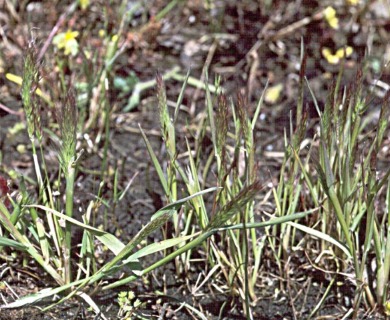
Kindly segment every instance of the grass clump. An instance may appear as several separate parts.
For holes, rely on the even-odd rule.
[[[93,286],[97,289],[108,290],[137,279],[174,259],[178,268],[188,268],[191,250],[199,246],[208,247],[206,241],[218,232],[245,229],[247,218],[235,219],[235,215],[242,215],[252,203],[256,193],[261,189],[261,184],[253,179],[229,192],[219,194],[220,202],[217,209],[211,217],[201,196],[206,193],[219,190],[215,187],[202,189],[198,179],[198,170],[192,157],[189,158],[190,167],[184,172],[177,159],[174,122],[170,119],[167,107],[165,90],[162,77],[158,76],[156,80],[163,138],[166,142],[169,160],[166,174],[162,169],[145,135],[144,138],[161,180],[167,197],[167,205],[156,213],[148,224],[133,238],[126,244],[110,233],[96,228],[91,224],[91,211],[95,202],[91,202],[86,211],[82,216],[82,222],[74,218],[75,205],[74,200],[77,166],[82,160],[82,150],[77,151],[77,142],[80,126],[78,118],[77,93],[68,89],[63,80],[60,87],[65,91],[56,110],[59,131],[55,139],[59,141],[58,154],[58,178],[55,184],[60,185],[65,182],[65,203],[55,199],[51,180],[45,162],[44,130],[41,118],[43,113],[35,94],[39,81],[40,67],[33,46],[27,52],[22,87],[22,98],[26,115],[28,134],[30,138],[39,195],[34,199],[22,188],[23,201],[14,203],[14,212],[10,213],[4,202],[0,203],[1,224],[13,241],[4,244],[24,251],[38,262],[44,270],[58,283],[56,288],[41,291],[36,294],[24,297],[3,307],[20,307],[57,294],[65,293],[59,303],[75,295],[84,300],[99,314],[99,308],[87,294],[85,288]],[[176,228],[173,235],[167,235],[167,239],[157,244],[153,243],[139,250],[135,250],[141,242],[153,232],[163,226],[172,217]],[[110,250],[115,257],[99,266],[94,255],[95,239]],[[143,268],[138,260],[143,257],[172,247],[171,253],[156,263]],[[133,275],[101,287],[101,280],[121,270],[125,267],[132,269]],[[77,259],[72,253],[72,228],[80,228],[82,235],[81,242],[77,244],[80,249]],[[187,197],[179,200],[177,189],[177,176],[181,176],[187,187]],[[275,223],[281,223],[293,218],[287,217],[286,219],[252,224],[249,228],[256,228]],[[215,247],[214,254],[210,261],[215,265],[222,251]],[[200,221],[200,230],[193,226],[193,211]],[[178,211],[181,212],[185,228],[181,229]],[[74,276],[72,271],[76,258],[78,267]],[[297,215],[294,219],[305,216],[310,212]],[[222,187],[227,188],[227,184],[220,180]],[[109,120],[109,110],[105,109],[106,116]],[[36,141],[40,150],[40,155],[36,150]],[[177,106],[181,104],[180,97]]]
[[[264,92],[253,110],[244,92],[230,98],[222,88],[218,77],[213,85],[209,83],[207,69],[218,43],[213,44],[203,71],[206,81],[182,74],[177,66],[152,80],[141,82],[132,70],[129,77],[117,77],[115,65],[136,36],[127,30],[132,15],[141,5],[141,1],[127,11],[127,1],[121,1],[119,25],[108,23],[108,16],[116,13],[103,4],[104,28],[95,39],[102,45],[95,53],[84,47],[85,33],[70,28],[53,40],[55,59],[53,75],[49,75],[41,61],[52,39],[45,43],[46,48],[38,54],[32,43],[26,52],[21,93],[35,177],[20,174],[15,180],[20,186],[13,200],[6,195],[9,191],[6,182],[0,176],[0,246],[5,257],[14,250],[22,252],[23,264],[33,260],[54,279],[54,286],[1,307],[21,307],[52,296],[60,297],[45,309],[75,296],[90,304],[97,316],[101,313],[91,296],[137,281],[156,269],[174,261],[176,277],[183,277],[196,270],[199,281],[191,292],[196,294],[210,281],[216,290],[240,304],[246,319],[255,319],[256,304],[265,297],[259,286],[271,279],[264,270],[276,273],[277,285],[266,285],[266,290],[273,290],[276,301],[280,292],[288,297],[296,319],[305,314],[295,309],[294,287],[290,280],[300,275],[294,271],[318,269],[327,271],[326,287],[308,316],[312,318],[317,314],[332,292],[338,292],[337,282],[343,278],[355,290],[344,317],[358,318],[362,309],[389,314],[390,232],[390,197],[389,168],[383,166],[380,156],[387,141],[389,94],[375,107],[365,89],[363,73],[359,70],[352,85],[342,88],[343,60],[353,52],[346,47],[336,61],[341,67],[339,77],[330,89],[324,108],[320,108],[305,76],[306,55],[301,54],[296,107],[291,113],[289,127],[284,129],[282,156],[277,182],[272,187],[262,175],[266,170],[260,167],[262,152],[259,147],[258,119],[263,107]],[[140,105],[141,93],[156,86],[157,99],[153,110],[159,117],[163,154],[158,154],[140,125],[140,131],[161,186],[164,204],[131,239],[122,239],[107,231],[108,212],[117,210],[133,179],[121,191],[119,161],[110,158],[113,131],[124,113]],[[181,111],[187,86],[192,86],[205,95],[204,110],[197,110],[197,126],[186,125],[187,136],[181,140]],[[143,306],[128,289],[118,295],[119,318],[136,317]],[[76,202],[78,190],[75,181],[88,175],[99,186],[92,199],[79,206]],[[172,111],[165,84],[170,78],[183,84]],[[122,97],[130,96],[127,106],[121,107],[112,102],[111,86],[120,83]],[[160,19],[177,5],[184,6],[181,1],[172,1],[150,21],[152,26],[161,28]],[[304,104],[305,90],[310,91],[318,118],[312,120]],[[82,154],[96,152],[102,162],[92,171]],[[161,229],[164,239],[157,243],[145,244],[152,233]],[[69,7],[68,15],[77,12],[79,3],[84,13],[90,5],[79,0]],[[184,302],[182,306],[205,320],[205,315]],[[160,254],[158,262],[147,263],[146,256]],[[56,159],[47,165],[48,154],[55,149]],[[98,247],[108,252],[104,257],[96,257]],[[51,82],[40,81],[40,73],[55,80]],[[106,199],[105,188],[112,188],[112,199]],[[259,43],[261,48],[270,41],[280,41],[272,37]],[[310,261],[310,265],[296,266],[296,258],[301,253],[298,263]],[[121,111],[114,126],[113,118],[119,107]],[[313,136],[307,136],[311,125],[315,127]],[[226,302],[221,308],[220,315],[229,307]],[[150,29],[140,28],[139,37]],[[254,71],[247,82],[258,77]],[[100,205],[104,216],[97,216]],[[380,112],[373,113],[372,108],[380,108]],[[372,257],[376,267],[371,271]],[[311,281],[311,273],[303,275]],[[101,227],[95,221],[105,221]],[[304,19],[305,24],[315,20]],[[65,40],[70,40],[68,49]]]
[[[54,200],[53,187],[45,162],[44,130],[42,123],[42,108],[35,94],[39,84],[40,65],[33,46],[27,50],[22,88],[22,94],[39,195],[34,199],[22,188],[22,201],[14,202],[12,214],[5,202],[0,202],[1,224],[9,241],[2,240],[2,245],[15,248],[34,258],[59,286],[17,300],[6,307],[19,307],[56,294],[63,294],[61,302],[75,295],[85,300],[99,314],[99,308],[87,294],[87,288],[92,286],[96,290],[110,290],[136,280],[174,260],[178,275],[188,273],[195,249],[203,256],[206,280],[219,271],[227,285],[221,290],[238,297],[242,303],[246,318],[253,319],[252,306],[260,298],[257,287],[265,247],[270,248],[281,275],[285,274],[291,247],[303,248],[304,244],[296,241],[296,232],[303,232],[320,239],[321,255],[330,253],[337,266],[336,273],[354,269],[356,290],[351,314],[356,318],[362,301],[368,309],[380,304],[384,313],[389,300],[386,285],[390,273],[389,235],[386,231],[389,208],[378,209],[377,202],[390,197],[389,170],[378,174],[377,159],[382,147],[388,125],[388,95],[383,99],[377,125],[369,130],[363,114],[369,110],[369,99],[364,97],[362,86],[363,75],[358,73],[356,85],[340,90],[341,74],[330,93],[324,111],[320,110],[312,92],[319,118],[319,132],[314,138],[306,139],[307,115],[303,108],[304,75],[305,57],[303,57],[299,84],[300,92],[297,108],[300,119],[294,126],[291,121],[289,134],[285,134],[284,144],[285,148],[278,186],[272,189],[276,209],[269,219],[259,213],[254,202],[265,185],[259,181],[255,129],[263,99],[263,95],[251,116],[245,94],[238,93],[235,103],[224,94],[217,81],[214,97],[205,83],[205,111],[192,141],[186,138],[187,158],[179,157],[176,123],[189,75],[186,75],[172,118],[169,111],[164,80],[159,73],[155,79],[162,138],[166,146],[167,166],[162,165],[141,126],[140,131],[162,186],[166,203],[136,235],[133,239],[125,243],[115,236],[92,225],[91,213],[96,202],[91,202],[82,217],[82,222],[74,218],[74,198],[78,164],[82,161],[82,149],[78,152],[77,141],[81,127],[78,116],[77,93],[68,89],[63,81],[61,85],[66,91],[56,111],[58,132],[58,178],[55,184],[65,184],[65,202]],[[101,90],[105,118],[102,124],[105,137],[102,167],[100,174],[103,183],[106,177],[110,118],[106,89],[101,89],[111,71],[106,69],[97,85]],[[140,248],[139,244],[153,232],[165,226],[171,218],[174,226],[171,233],[165,231],[163,241]],[[75,226],[83,231],[76,272],[72,272],[75,257],[71,255],[72,247],[72,230]],[[114,257],[99,265],[94,257],[96,241],[108,248]],[[377,266],[375,273],[377,287],[373,288],[368,282],[368,257],[374,252]],[[128,295],[124,293],[121,306],[123,318],[135,311],[136,307]],[[141,265],[142,258],[162,250],[167,252],[162,259],[146,267]],[[100,282],[127,267],[133,273],[108,284]],[[201,149],[201,142],[207,135],[211,136],[212,149],[206,156]],[[317,312],[336,281],[331,281],[326,292],[310,316]],[[115,177],[115,204],[119,201],[116,172]],[[208,203],[203,196],[211,191],[216,194]],[[303,157],[303,144],[310,145]],[[259,238],[258,228],[264,228],[264,234]],[[310,214],[310,220],[303,220]]]
[[[293,220],[301,219],[315,210],[298,213],[293,211],[280,217],[273,217],[267,221],[257,222],[254,201],[256,197],[264,187],[257,177],[258,168],[256,163],[254,129],[263,99],[260,99],[252,119],[248,115],[248,105],[244,95],[238,94],[236,105],[228,102],[226,95],[221,92],[213,99],[206,82],[206,111],[198,129],[198,141],[195,141],[193,150],[187,140],[188,159],[186,172],[176,157],[177,149],[173,146],[175,134],[173,122],[169,116],[164,86],[160,75],[157,75],[157,96],[159,104],[161,126],[168,156],[168,164],[165,174],[145,134],[143,136],[168,200],[176,195],[178,176],[183,181],[189,193],[199,192],[213,169],[215,174],[214,180],[219,187],[210,212],[209,207],[202,198],[193,198],[180,214],[183,226],[180,234],[198,236],[166,257],[182,256],[176,264],[178,274],[187,272],[191,261],[191,251],[200,244],[207,253],[205,257],[206,270],[210,270],[210,276],[219,270],[225,278],[229,293],[236,295],[240,298],[248,318],[252,318],[251,303],[257,299],[256,288],[264,239],[259,242],[255,229],[274,226]],[[206,132],[210,132],[213,147],[206,164],[202,161],[206,155],[200,149],[201,141]],[[229,123],[233,123],[234,133],[229,132]],[[215,236],[216,232],[222,232],[218,241]],[[214,113],[213,100],[217,103]],[[180,105],[180,96],[176,106]],[[168,187],[176,186],[173,190]]]
[[[363,120],[363,116],[368,113],[370,105],[370,98],[364,96],[362,88],[362,72],[358,71],[356,83],[343,91],[338,92],[338,82],[330,95],[324,111],[319,113],[320,119],[319,156],[315,160],[319,178],[319,192],[327,197],[322,218],[322,225],[324,232],[331,235],[340,242],[345,244],[351,254],[353,267],[356,277],[356,291],[354,307],[354,313],[356,317],[362,297],[367,307],[373,308],[377,305],[383,306],[387,299],[387,291],[385,287],[390,270],[387,257],[389,237],[385,227],[389,222],[383,194],[388,186],[389,169],[381,170],[377,167],[377,158],[382,146],[384,133],[388,126],[388,94],[382,101],[378,121],[372,129],[367,129],[368,123]],[[375,253],[376,269],[376,294],[374,294],[367,275],[369,271],[369,253]],[[336,250],[337,257],[347,265],[343,255]],[[337,220],[337,225],[330,221],[334,221],[334,214]]]

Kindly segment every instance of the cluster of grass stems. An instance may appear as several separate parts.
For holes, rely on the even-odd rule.
[[[387,312],[388,290],[387,286],[390,269],[390,169],[382,173],[376,166],[388,125],[388,96],[384,97],[377,125],[369,131],[369,97],[364,97],[362,72],[358,72],[355,83],[345,88],[341,88],[342,69],[328,96],[324,110],[320,110],[314,95],[305,81],[305,57],[301,56],[301,70],[295,123],[291,123],[284,137],[285,147],[279,182],[271,191],[275,210],[270,214],[260,213],[255,201],[265,188],[258,178],[258,157],[255,132],[262,104],[262,96],[251,116],[245,94],[237,94],[236,103],[224,94],[217,81],[211,91],[207,79],[205,85],[205,110],[191,141],[186,140],[188,158],[179,157],[176,125],[189,75],[180,78],[184,82],[172,115],[169,111],[163,77],[159,73],[155,79],[162,136],[166,152],[166,167],[162,166],[141,126],[140,131],[162,187],[166,203],[130,241],[123,243],[119,238],[95,226],[95,209],[101,199],[101,193],[87,205],[81,221],[74,218],[75,202],[75,179],[83,159],[81,150],[77,148],[78,137],[97,127],[96,145],[103,139],[103,157],[99,176],[102,183],[112,178],[108,173],[108,155],[111,110],[107,85],[112,76],[112,67],[119,52],[118,43],[119,35],[107,38],[104,63],[95,76],[89,68],[85,68],[86,83],[85,100],[80,100],[78,93],[70,89],[62,74],[58,91],[60,99],[57,107],[50,106],[50,113],[57,115],[53,130],[43,127],[41,116],[44,107],[36,92],[39,85],[41,65],[33,44],[26,52],[21,92],[36,177],[37,196],[29,194],[26,185],[27,177],[18,176],[19,196],[12,203],[12,211],[0,201],[1,247],[22,251],[25,265],[32,257],[58,285],[19,299],[2,307],[20,307],[54,295],[61,295],[60,303],[75,295],[85,300],[96,312],[101,313],[91,296],[99,290],[109,290],[138,279],[173,260],[178,274],[189,272],[194,249],[203,254],[207,272],[204,282],[212,276],[222,278],[228,291],[240,299],[246,318],[252,319],[252,308],[261,296],[257,289],[264,248],[270,248],[281,277],[285,276],[285,267],[292,247],[304,249],[304,241],[298,241],[297,232],[302,232],[318,239],[320,254],[334,261],[337,269],[324,295],[312,312],[310,318],[321,308],[339,273],[348,271],[356,289],[352,306],[347,314],[356,318],[362,305],[369,309],[379,308],[381,312]],[[314,137],[306,138],[307,118],[303,105],[303,90],[310,90],[319,118],[319,131]],[[46,134],[55,142],[58,155],[58,176],[55,180],[49,174],[44,155],[48,148]],[[112,259],[99,264],[94,253],[97,245],[102,244],[112,252]],[[71,238],[74,227],[83,230],[78,255],[71,255],[72,247]],[[153,232],[163,228],[164,240],[140,248],[140,244]],[[127,189],[118,191],[118,169],[113,176],[114,193],[113,206],[122,199]],[[142,257],[164,251],[164,257],[153,265],[142,266]],[[368,280],[370,254],[376,258],[375,287]],[[133,273],[107,284],[106,280],[125,268]],[[204,136],[211,136],[212,148],[208,155],[202,150]],[[174,226],[171,235],[164,227],[170,218]],[[205,315],[188,306],[200,319],[206,319]],[[65,196],[56,198],[54,190],[63,190]],[[265,230],[260,238],[258,228]]]
[[[61,84],[65,92],[62,96],[60,105],[51,111],[57,115],[58,136],[48,129],[52,139],[59,144],[55,148],[58,154],[58,178],[54,181],[50,180],[44,156],[46,146],[41,118],[43,111],[35,91],[38,87],[40,67],[35,48],[32,44],[26,53],[22,88],[22,97],[36,176],[37,198],[33,199],[25,186],[25,178],[20,175],[20,196],[13,204],[13,212],[0,202],[0,217],[2,229],[1,245],[24,251],[26,259],[31,256],[59,285],[19,299],[3,307],[20,307],[54,295],[62,293],[64,297],[46,309],[75,295],[82,298],[99,314],[99,309],[90,296],[99,289],[107,290],[126,284],[175,259],[178,273],[188,270],[192,250],[199,246],[210,247],[212,254],[207,260],[214,270],[223,263],[230,267],[224,273],[231,287],[235,287],[246,300],[244,304],[249,312],[249,291],[254,299],[256,278],[255,271],[249,283],[245,271],[249,262],[247,242],[242,249],[241,244],[247,233],[251,232],[252,239],[256,241],[254,230],[260,228],[302,218],[313,211],[309,211],[259,222],[254,222],[253,201],[262,186],[255,178],[254,145],[250,146],[252,172],[247,172],[248,177],[238,177],[238,156],[241,148],[240,143],[243,133],[250,139],[253,130],[244,109],[244,97],[240,98],[240,110],[237,118],[240,123],[237,132],[234,164],[229,169],[226,146],[227,130],[227,118],[218,117],[216,123],[221,132],[216,134],[210,93],[207,88],[207,107],[213,134],[219,177],[215,187],[203,189],[199,180],[200,169],[197,165],[189,145],[189,167],[184,171],[177,160],[174,121],[169,117],[163,80],[159,74],[156,79],[162,132],[169,158],[166,173],[161,167],[144,132],[140,129],[164,190],[168,204],[153,215],[151,221],[133,238],[126,245],[113,235],[97,228],[93,225],[94,208],[100,200],[90,201],[80,221],[74,218],[75,203],[74,194],[77,171],[82,159],[83,150],[76,151],[77,139],[80,134],[80,128],[75,92],[67,88],[66,84]],[[175,232],[159,243],[153,243],[137,250],[139,244],[153,232],[165,225],[169,218],[173,220]],[[115,255],[112,259],[99,267],[95,255],[96,239]],[[226,241],[231,241],[236,248],[226,256],[223,248],[212,241],[205,242],[216,233],[224,232]],[[170,248],[174,248],[164,258],[149,266],[141,267],[140,258]],[[77,261],[73,261],[71,236],[73,227],[81,228],[82,232]],[[97,82],[103,101],[100,112],[104,114],[103,127],[108,130],[109,113],[104,86]],[[115,274],[125,267],[130,268],[131,275],[108,284],[102,280]],[[201,196],[210,192],[216,192],[213,213],[209,213]],[[226,113],[228,108],[225,95],[218,98],[218,112]],[[178,199],[178,175],[186,186],[186,197]],[[65,197],[55,198],[54,186],[60,186],[65,183]],[[103,155],[103,166],[107,165],[107,140]],[[186,80],[177,104],[175,119],[184,91]],[[208,126],[205,121],[199,134],[204,134]],[[240,181],[237,185],[230,183],[234,176]],[[73,265],[77,265],[76,274],[72,274]],[[113,202],[120,200],[122,195],[116,196]],[[106,171],[102,170],[102,183]],[[260,256],[257,252],[257,269]],[[234,285],[237,276],[239,286]],[[181,230],[179,218],[184,225]],[[114,187],[118,178],[116,172]]]

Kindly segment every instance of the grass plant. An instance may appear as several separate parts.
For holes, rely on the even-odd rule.
[[[169,117],[162,77],[158,75],[156,79],[162,132],[167,148],[169,165],[164,173],[144,133],[144,139],[165,191],[168,205],[156,213],[150,222],[126,245],[113,235],[98,229],[90,225],[92,202],[80,222],[74,218],[74,183],[78,164],[82,159],[76,150],[78,124],[76,100],[72,91],[68,90],[58,114],[60,146],[58,150],[59,166],[65,181],[65,203],[54,201],[46,168],[40,164],[34,146],[32,149],[38,183],[39,197],[33,202],[17,203],[14,211],[24,213],[15,220],[5,205],[1,203],[1,223],[13,240],[8,245],[24,250],[40,264],[57,282],[58,288],[43,290],[36,294],[24,297],[3,307],[19,307],[62,292],[67,293],[61,301],[76,295],[83,299],[98,313],[98,308],[84,290],[87,286],[99,286],[100,280],[114,274],[126,266],[135,274],[102,287],[107,290],[135,280],[174,259],[178,268],[190,264],[190,251],[202,245],[206,249],[211,246],[213,254],[208,261],[216,267],[226,256],[223,250],[213,237],[218,232],[225,232],[224,240],[234,247],[226,262],[230,267],[227,275],[232,287],[236,274],[239,282],[238,291],[245,301],[248,317],[250,317],[248,294],[254,294],[254,282],[249,283],[246,273],[248,266],[248,243],[245,239],[251,230],[302,218],[313,212],[313,210],[262,222],[255,222],[253,215],[253,200],[263,186],[256,179],[255,166],[253,158],[252,123],[246,115],[244,98],[239,96],[235,149],[232,168],[228,168],[223,140],[227,138],[226,121],[218,117],[219,134],[213,127],[214,136],[219,139],[216,145],[220,168],[224,175],[215,182],[222,186],[201,190],[199,180],[199,169],[192,158],[189,144],[189,168],[184,172],[177,160],[174,122]],[[37,131],[41,124],[39,116],[40,112],[33,108],[37,108],[34,91],[37,87],[39,72],[33,50],[29,50],[26,59],[25,74],[22,87],[22,97],[24,102],[29,135],[33,145],[36,134],[42,142],[41,131]],[[153,243],[137,251],[133,252],[137,245],[151,233],[160,228],[172,217],[176,231],[160,243]],[[80,227],[83,233],[76,280],[72,276],[71,238],[73,226]],[[115,257],[98,268],[93,256],[95,238],[108,248]],[[239,178],[238,156],[242,137],[248,150],[250,169],[243,173],[245,182],[241,182]],[[138,260],[145,256],[167,248],[172,248],[172,252],[156,263],[143,269]],[[219,190],[214,205],[216,209],[211,215],[201,195]],[[177,176],[185,181],[188,197],[178,201]],[[219,97],[219,114],[227,112],[226,98],[222,93]],[[214,121],[211,109],[211,95],[207,91],[210,124]],[[232,170],[232,178],[237,178],[238,184],[232,184],[228,177],[228,170]],[[185,227],[182,231],[179,221],[179,209]],[[43,183],[41,168],[44,168],[46,179]],[[38,251],[34,245],[35,241],[41,245]],[[251,240],[257,240],[253,232]],[[200,228],[193,227],[195,221]],[[42,160],[44,149],[42,145]],[[178,107],[181,102],[179,96]],[[45,231],[48,226],[50,231]],[[61,212],[63,207],[65,214]]]
[[[255,124],[259,115],[263,97],[260,99],[252,119],[248,115],[248,106],[244,95],[238,94],[237,104],[229,103],[227,98],[217,86],[216,109],[214,114],[213,99],[206,82],[206,117],[198,129],[198,139],[201,140],[206,132],[210,132],[213,148],[211,156],[216,160],[205,165],[202,161],[203,153],[198,150],[193,150],[187,140],[188,168],[185,172],[177,159],[177,152],[175,142],[175,128],[167,108],[165,88],[162,77],[158,74],[156,79],[162,135],[166,145],[169,164],[165,174],[145,134],[143,136],[168,200],[177,195],[177,176],[181,177],[189,193],[200,192],[201,188],[210,172],[210,167],[215,166],[215,183],[220,187],[214,200],[212,214],[207,210],[207,206],[202,198],[193,198],[190,202],[192,206],[184,210],[180,216],[185,226],[181,234],[193,233],[194,229],[189,226],[195,223],[200,231],[199,236],[167,257],[178,256],[179,252],[189,252],[181,259],[184,266],[176,265],[180,272],[187,270],[191,260],[191,250],[207,239],[210,239],[202,245],[206,253],[206,268],[210,268],[210,273],[215,272],[216,268],[221,270],[225,277],[231,292],[241,298],[248,319],[252,318],[250,304],[257,299],[255,286],[257,282],[264,239],[259,241],[255,228],[280,225],[280,223],[302,218],[301,215],[292,210],[279,218],[274,217],[268,222],[255,222],[254,198],[264,186],[257,180],[257,171],[254,135]],[[218,231],[225,231],[220,242],[213,235]],[[233,124],[235,133],[229,134],[230,120]],[[175,233],[178,234],[178,222],[175,222]],[[200,141],[195,141],[195,148],[200,146]],[[316,210],[315,209],[302,214],[306,215]],[[176,107],[181,102],[179,97]],[[229,143],[234,143],[230,150]],[[198,155],[194,159],[192,154]],[[182,93],[186,84],[184,83]]]
[[[384,306],[387,298],[386,282],[390,271],[386,262],[388,254],[388,234],[385,226],[389,221],[383,193],[388,185],[389,169],[378,170],[376,160],[382,146],[384,133],[388,125],[388,94],[381,103],[378,121],[374,128],[368,129],[368,123],[363,121],[363,117],[370,109],[370,97],[363,93],[363,78],[362,71],[357,71],[356,83],[340,91],[338,81],[330,94],[323,113],[318,109],[320,120],[320,129],[318,158],[315,162],[319,177],[319,192],[328,198],[324,207],[323,226],[325,233],[332,235],[337,241],[345,243],[352,257],[352,262],[356,278],[356,291],[354,307],[354,314],[356,318],[362,297],[367,308],[373,308],[377,305]],[[376,270],[376,295],[367,276],[370,271],[368,256],[369,252],[375,252]],[[339,259],[346,265],[345,256],[336,250]]]
[[[312,266],[330,270],[331,280],[308,317],[313,319],[335,287],[340,275],[355,288],[352,304],[345,315],[358,320],[360,310],[377,310],[382,314],[390,314],[389,278],[390,270],[390,170],[380,162],[380,154],[388,141],[389,93],[376,105],[364,83],[364,68],[357,71],[354,84],[342,87],[343,63],[322,110],[305,76],[306,60],[302,43],[298,87],[298,98],[283,137],[284,147],[277,185],[268,189],[267,179],[260,176],[257,126],[267,86],[253,111],[243,91],[233,97],[227,96],[218,77],[212,85],[204,67],[205,82],[192,77],[189,72],[183,76],[177,66],[149,81],[132,83],[133,92],[121,111],[127,112],[139,106],[141,93],[155,86],[157,99],[156,104],[164,149],[160,155],[154,148],[140,124],[139,130],[162,189],[164,206],[156,212],[132,239],[121,239],[96,225],[97,208],[103,203],[106,222],[108,210],[116,211],[135,177],[121,190],[119,168],[112,169],[110,154],[112,115],[119,107],[110,104],[110,85],[115,82],[115,64],[128,47],[125,38],[127,25],[140,3],[128,10],[123,0],[119,10],[119,23],[113,28],[105,21],[101,49],[93,54],[77,42],[78,31],[67,31],[72,37],[72,48],[66,51],[65,32],[55,52],[56,81],[52,84],[41,80],[41,73],[47,73],[41,59],[47,48],[39,53],[32,41],[25,54],[23,78],[12,78],[21,85],[21,94],[35,177],[19,174],[15,178],[19,186],[17,197],[4,197],[8,190],[0,176],[0,246],[2,258],[14,251],[21,251],[24,265],[32,260],[54,280],[52,286],[2,306],[6,308],[22,307],[56,295],[60,298],[49,303],[45,310],[74,297],[84,300],[100,317],[105,318],[92,296],[98,292],[111,290],[138,280],[173,261],[178,277],[185,275],[201,260],[204,266],[197,291],[208,281],[213,281],[217,290],[238,300],[247,319],[255,319],[253,308],[264,295],[258,290],[265,253],[276,267],[279,278],[279,291],[289,291],[291,256],[298,250],[308,252],[307,257],[314,257]],[[204,110],[199,110],[198,125],[187,127],[184,147],[180,142],[180,112],[187,86],[192,86],[204,91]],[[94,198],[81,206],[76,205],[76,181],[80,173],[93,175],[93,179],[99,186]],[[142,306],[129,290],[119,294],[120,318],[135,317]],[[304,104],[305,89],[310,94],[319,119],[313,136],[308,136],[309,116]],[[86,135],[88,148],[99,154],[102,163],[97,170],[89,170],[83,160]],[[171,80],[183,83],[173,109],[169,109],[165,82]],[[157,22],[182,2],[172,1],[156,15]],[[162,229],[163,238],[160,242],[145,244],[149,235]],[[272,210],[269,214],[259,204],[265,193],[272,204]],[[98,247],[105,247],[109,253],[104,261],[98,261],[95,254]],[[203,313],[186,303],[182,305],[201,319],[208,319]],[[55,148],[58,163],[47,165],[47,156]],[[103,188],[112,184],[112,199],[104,199]],[[147,264],[145,256],[163,254],[157,262]],[[72,59],[72,54],[85,57],[80,68]],[[73,241],[75,229],[82,234],[76,245]],[[78,5],[70,5],[69,14],[74,13]],[[205,142],[210,141],[210,148],[204,148]],[[210,8],[215,5],[213,1],[208,1]],[[309,238],[315,250],[308,246]],[[373,257],[376,268],[371,268]],[[82,11],[89,6],[84,2]]]

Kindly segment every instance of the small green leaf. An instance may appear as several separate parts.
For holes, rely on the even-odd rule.
[[[193,198],[211,192],[221,188],[217,187],[212,187],[193,194],[185,198],[179,200],[164,207],[159,210],[152,216],[151,220],[157,219],[159,217],[165,213],[170,211],[173,210],[178,210],[184,203]]]
[[[139,127],[140,131],[145,143],[152,161],[155,168],[159,177],[161,183],[163,187],[164,191],[165,194],[169,194],[168,182],[167,181],[164,175],[163,171],[150,143],[143,130],[139,124]]]
[[[85,224],[75,219],[65,215],[51,208],[40,205],[28,205],[25,207],[33,207],[38,208],[51,213],[62,219],[63,219],[86,230],[90,232],[106,246],[116,255],[122,250],[125,246],[120,240],[113,235],[109,233]]]
[[[0,246],[5,247],[12,247],[18,250],[26,251],[27,249],[28,248],[24,245],[14,240],[3,237],[0,237]]]
[[[166,240],[153,243],[139,250],[124,261],[124,263],[130,262],[142,257],[158,252],[174,246],[179,244],[187,240],[196,236],[196,234],[192,235],[184,236],[180,237]]]
[[[347,256],[348,258],[352,258],[352,256],[347,247],[346,247],[340,242],[330,236],[329,235],[319,231],[300,224],[292,222],[287,222],[287,224],[289,224],[295,228],[296,228],[306,233],[318,238],[326,241],[336,246],[342,250]]]

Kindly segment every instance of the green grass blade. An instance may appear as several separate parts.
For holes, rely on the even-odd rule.
[[[256,123],[259,116],[265,95],[266,92],[268,88],[269,84],[269,80],[268,78],[264,89],[257,105],[252,121],[251,125],[252,133],[255,128]]]
[[[217,145],[216,140],[216,129],[214,117],[213,105],[209,87],[208,80],[208,74],[206,70],[205,84],[206,94],[206,102],[208,118],[210,126],[210,128],[212,136],[212,140],[214,148],[215,149]],[[217,154],[217,150],[215,150],[215,154]]]
[[[150,143],[140,125],[139,126],[140,131],[145,143],[153,164],[156,170],[160,180],[162,186],[164,190],[165,195],[169,195],[169,190],[168,183],[166,179],[162,169],[160,165],[160,163],[156,156]]]
[[[124,264],[130,262],[130,261],[134,261],[142,257],[170,248],[190,239],[196,236],[196,234],[190,234],[192,235],[183,236],[153,243],[139,250],[135,253],[125,260],[123,262]]]
[[[16,249],[21,251],[25,251],[27,250],[27,246],[18,242],[14,240],[3,237],[0,237],[0,246],[5,247],[12,247]]]
[[[352,256],[347,247],[345,246],[340,242],[330,236],[329,235],[314,229],[297,223],[291,222],[286,222],[290,225],[304,232],[313,236],[331,243],[339,248],[346,254],[348,258],[352,258]]]
[[[47,212],[49,212],[60,218],[65,220],[90,232],[97,238],[115,254],[117,254],[126,246],[122,242],[113,235],[107,232],[100,230],[89,225],[83,223],[75,219],[65,215],[53,209],[40,205],[28,205],[25,207],[33,207],[38,208]]]
[[[175,124],[177,120],[178,115],[180,108],[180,106],[183,100],[185,88],[186,88],[190,73],[191,69],[190,71],[189,69],[184,80],[179,96],[176,105],[173,120],[173,124]]]
[[[162,215],[173,210],[177,210],[185,203],[189,200],[195,197],[200,196],[207,193],[215,191],[221,188],[218,187],[212,187],[193,194],[185,198],[183,198],[168,205],[159,210],[153,215],[151,219],[152,221],[158,218]]]
[[[315,107],[321,121],[322,116],[322,112],[321,112],[316,98],[315,95],[310,86],[308,79],[305,76],[306,85],[307,83],[308,88],[313,100]]]

